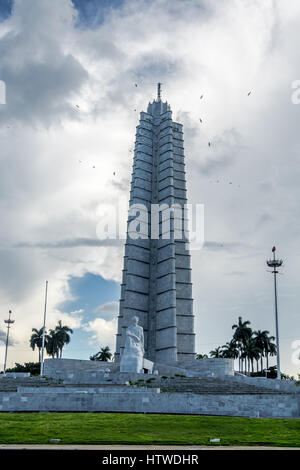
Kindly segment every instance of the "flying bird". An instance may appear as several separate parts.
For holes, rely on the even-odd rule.
[[[115,176],[115,172],[113,172],[113,176]]]
[[[208,146],[210,147],[211,146],[211,142],[208,142]]]
[[[200,97],[201,100],[203,97],[203,93]]]
[[[201,118],[199,118],[200,123],[202,123],[203,122]]]
[[[76,107],[80,109],[79,105],[76,104]]]
[[[135,87],[137,87],[138,86],[135,82]]]
[[[249,91],[247,96],[250,96],[251,92],[252,91]]]

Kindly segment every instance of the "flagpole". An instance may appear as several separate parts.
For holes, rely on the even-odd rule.
[[[47,302],[48,285],[48,281],[46,281],[45,299],[44,316],[43,328],[42,345],[42,352],[40,370],[40,376],[43,376],[44,368],[44,357],[45,339],[45,330],[46,320]]]
[[[11,310],[9,310],[9,316],[8,320],[4,320],[4,321],[7,325],[7,332],[6,341],[5,354],[4,367],[4,371],[3,372],[5,377],[6,373],[7,357],[8,346],[9,344],[9,331],[11,326],[14,322],[14,320],[11,320]]]

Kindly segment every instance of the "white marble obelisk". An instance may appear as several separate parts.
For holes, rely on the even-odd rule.
[[[195,357],[195,341],[190,254],[187,246],[188,238],[185,232],[181,239],[176,237],[174,227],[178,220],[176,213],[171,220],[172,225],[169,238],[165,237],[163,224],[159,222],[159,235],[156,239],[151,236],[153,222],[150,216],[141,233],[141,237],[133,239],[130,230],[132,216],[128,216],[128,229],[125,247],[124,265],[121,292],[115,360],[120,362],[127,338],[126,331],[134,316],[138,316],[145,335],[145,358],[157,363],[169,363],[179,361],[187,361]],[[141,203],[148,213],[155,204],[161,207],[160,215],[162,219],[169,209],[161,209],[177,206],[185,216],[187,200],[182,124],[172,121],[172,112],[168,103],[161,101],[159,86],[157,99],[148,105],[147,112],[140,112],[140,121],[137,127],[129,207]]]

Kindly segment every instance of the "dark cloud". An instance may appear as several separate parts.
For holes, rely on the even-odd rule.
[[[231,271],[233,272],[228,272],[224,273],[224,275],[229,276],[245,276],[247,273],[243,271]]]
[[[111,180],[111,185],[118,189],[120,192],[127,193],[129,192],[130,184],[129,179],[127,178],[123,178],[119,180],[115,179],[113,180]]]
[[[119,309],[119,302],[113,301],[115,302],[108,302],[97,307],[94,311],[94,313],[98,316],[96,317],[102,318],[108,321],[115,319],[117,317]]]
[[[65,1],[63,5],[57,9],[60,2],[53,0],[54,8],[51,7],[51,2],[36,2],[36,0],[30,0],[25,4],[19,0],[15,0],[14,7],[14,13],[6,22],[6,34],[3,34],[0,40],[0,78],[6,82],[7,98],[7,105],[0,115],[0,120],[4,123],[20,121],[24,124],[46,125],[48,127],[66,117],[78,119],[78,115],[69,101],[79,94],[84,83],[88,81],[89,76],[84,67],[61,39],[64,30],[67,31],[74,24],[75,14],[71,7],[70,0]],[[36,21],[31,21],[34,16]]]
[[[43,123],[47,126],[60,121],[66,117],[77,119],[79,115],[69,101],[75,91],[79,91],[82,86],[88,78],[88,74],[79,62],[72,55],[67,55],[61,59],[59,64],[55,64],[32,62],[28,62],[22,67],[0,67],[0,75],[6,84],[7,96],[7,105],[5,111],[0,114],[0,118],[2,122],[21,121],[25,124],[39,124]]]
[[[6,342],[7,333],[4,331],[0,330],[0,344],[3,343],[5,344]],[[8,345],[11,346],[15,344],[15,342],[10,336],[9,338]]]
[[[124,242],[123,240],[106,239],[104,240],[88,238],[84,238],[67,239],[54,242],[35,242],[37,243],[23,242],[17,243],[15,246],[18,248],[31,248],[54,249],[70,248],[79,247],[118,247],[123,246]]]
[[[211,145],[209,150],[205,141],[205,146],[204,157],[198,163],[200,172],[206,175],[213,175],[233,165],[240,154],[242,149],[242,137],[236,129],[225,129],[223,134],[212,137],[210,141]]]
[[[238,242],[225,242],[209,241],[205,241],[204,244],[204,248],[209,250],[216,251],[220,251],[222,250],[230,252],[234,252],[242,249],[246,250],[245,249],[249,250],[249,245]]]

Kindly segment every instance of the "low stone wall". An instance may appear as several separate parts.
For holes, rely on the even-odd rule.
[[[67,359],[46,359],[44,363],[44,375],[51,377],[58,373],[74,373],[84,371],[103,371],[108,368],[111,370],[119,370],[119,365],[113,362],[93,361],[89,360]]]
[[[300,417],[299,408],[299,394],[262,394],[224,395],[181,393],[158,393],[159,389],[134,388],[128,387],[118,390],[114,387],[105,391],[85,389],[72,389],[65,388],[57,389],[49,387],[44,389],[32,390],[20,389],[19,392],[0,393],[0,412],[17,411],[46,412],[50,411],[81,412],[122,412],[145,413],[170,413],[183,414],[258,417],[280,417],[285,418]]]
[[[30,372],[7,372],[4,374],[0,374],[0,379],[3,378],[7,377],[12,378],[25,378],[30,377]]]
[[[120,363],[84,360],[68,359],[45,359],[44,374],[49,377],[59,378],[74,382],[78,380],[78,383],[96,383],[107,368],[109,368],[112,374],[119,371]],[[188,377],[225,377],[234,375],[234,361],[231,359],[216,358],[184,361],[179,361],[175,363],[165,364],[155,364],[154,369],[158,371],[159,375],[166,375],[168,376],[178,374],[186,375]],[[93,382],[93,376],[95,379]]]
[[[196,359],[185,361],[177,361],[176,363],[162,364],[156,364],[155,366],[158,370],[161,375],[170,375],[170,370],[174,369],[175,373],[182,373],[190,377],[212,377],[219,378],[227,376],[234,376],[234,360],[225,358],[208,358],[206,359],[202,359],[196,360]]]
[[[267,388],[267,389],[280,391],[285,392],[289,392],[300,393],[300,386],[296,386],[294,381],[285,380],[269,379],[262,377],[235,376],[228,378],[231,382],[247,384],[255,386]]]

